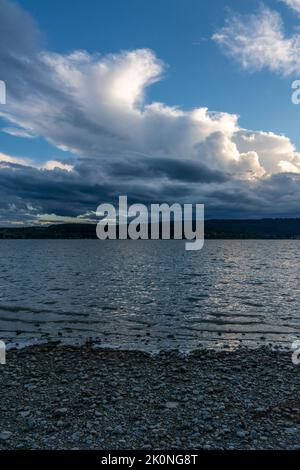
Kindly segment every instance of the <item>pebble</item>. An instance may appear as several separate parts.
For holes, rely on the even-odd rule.
[[[10,439],[11,435],[12,437],[12,432],[8,431],[1,431],[0,434],[0,439],[1,441],[5,441],[9,439]]]
[[[169,409],[176,409],[179,405],[179,403],[177,402],[166,402],[165,407]]]
[[[292,367],[290,353],[266,349],[246,351],[242,349],[232,352],[197,351],[184,357],[176,351],[166,352],[152,356],[141,352],[96,350],[88,346],[79,348],[44,345],[11,352],[11,362],[1,371],[0,386],[3,391],[0,408],[2,427],[0,434],[0,449],[68,449],[75,446],[79,449],[112,449],[121,450],[126,448],[161,449],[290,449],[299,448],[300,425],[298,427],[300,378],[299,369]],[[5,423],[11,427],[13,432],[5,429]],[[37,360],[31,361],[32,350]]]
[[[290,434],[296,434],[300,432],[300,429],[298,429],[295,427],[289,427],[284,429],[285,433]]]

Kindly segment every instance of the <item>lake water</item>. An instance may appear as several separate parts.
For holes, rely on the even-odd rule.
[[[114,347],[146,349],[153,351],[170,348],[189,350],[202,345],[217,348],[225,346],[235,347],[241,344],[251,346],[271,343],[288,346],[300,336],[300,241],[294,240],[285,241],[217,240],[206,241],[204,249],[198,252],[186,252],[182,241],[112,241],[84,240],[0,240],[1,262],[0,267],[0,338],[8,343],[28,343],[51,339],[80,343],[90,338],[96,339],[100,344]]]

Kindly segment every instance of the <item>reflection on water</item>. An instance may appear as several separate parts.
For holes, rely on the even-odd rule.
[[[236,346],[242,343],[249,346],[268,343],[287,344],[299,337],[300,317],[299,260],[300,241],[293,240],[285,241],[207,241],[203,250],[198,252],[186,252],[182,241],[135,241],[61,240],[0,240],[1,261],[0,272],[0,339],[20,342],[53,338],[68,341],[80,341],[90,338],[97,339],[104,345],[139,348],[153,350],[179,347],[185,351],[202,345],[216,347],[226,345]]]

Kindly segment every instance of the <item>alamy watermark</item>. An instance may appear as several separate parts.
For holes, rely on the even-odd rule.
[[[300,365],[300,340],[299,340],[292,342],[292,348],[294,352],[293,351],[292,358],[292,363],[295,365]]]
[[[204,245],[204,204],[184,204],[174,203],[171,206],[165,203],[161,204],[151,204],[150,211],[146,205],[142,204],[135,204],[128,206],[127,200],[127,196],[119,196],[119,204],[118,208],[109,203],[104,203],[98,206],[96,213],[97,217],[103,217],[98,223],[96,229],[97,237],[101,240],[131,239],[134,240],[157,240],[161,239],[166,240],[172,239],[179,240],[189,240],[185,245],[185,250],[190,251],[201,250]]]
[[[2,341],[0,339],[0,365],[5,365],[6,363],[6,344]]]
[[[295,91],[292,93],[291,100],[294,105],[299,105],[300,103],[300,80],[296,80],[292,83],[291,88]]]
[[[6,85],[4,81],[0,80],[0,105],[5,105],[6,103]]]

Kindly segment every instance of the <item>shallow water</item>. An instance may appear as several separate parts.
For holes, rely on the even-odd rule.
[[[204,249],[198,252],[186,252],[182,241],[112,241],[84,240],[0,240],[0,339],[8,342],[28,343],[49,339],[59,339],[65,342],[79,342],[92,338],[107,346],[154,350],[176,348],[191,350],[202,345],[217,348],[224,346],[236,347],[240,345],[253,346],[271,343],[288,346],[300,336],[300,291],[299,287],[300,241],[294,240],[283,241],[215,240],[206,241]]]

